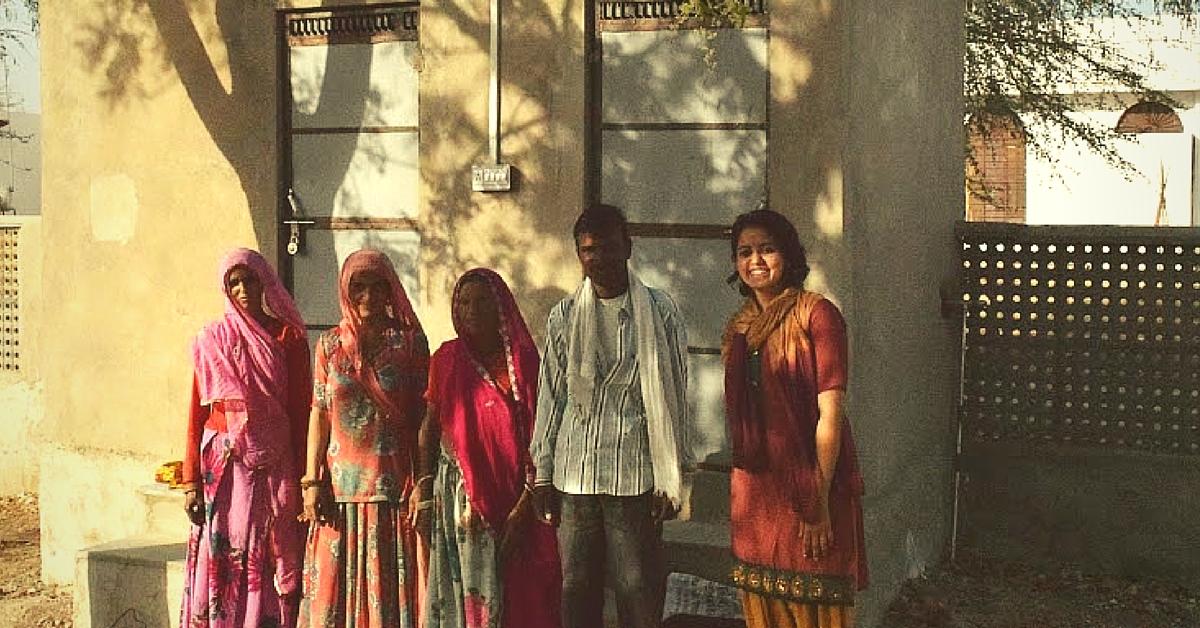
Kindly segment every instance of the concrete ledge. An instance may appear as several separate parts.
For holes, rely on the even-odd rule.
[[[76,555],[76,577],[74,591],[74,628],[178,628],[182,596],[186,543],[163,544],[160,538],[133,537],[80,550]]]
[[[146,510],[145,531],[136,533],[140,536],[159,536],[169,539],[187,538],[191,525],[184,511],[184,496],[181,490],[168,488],[165,484],[149,484],[139,487],[138,491],[144,502]]]
[[[1037,565],[1071,565],[1089,572],[1163,576],[1190,579],[1200,578],[1200,530],[1195,523],[1200,517],[1200,502],[1189,498],[1200,481],[1196,458],[1130,451],[1041,446],[1017,448],[976,448],[965,462],[966,479],[961,502],[961,540],[988,553]]]
[[[663,537],[664,539],[667,571],[693,575],[719,583],[728,583],[734,560],[731,548],[730,529],[728,523],[685,521],[670,521],[664,523]]]
[[[42,567],[43,579],[52,584],[69,584],[76,578],[76,552],[120,539],[158,536],[160,545],[186,539],[190,529],[190,523],[182,507],[183,497],[179,492],[151,485],[161,458],[92,449],[74,449],[51,445],[41,448],[39,459]]]

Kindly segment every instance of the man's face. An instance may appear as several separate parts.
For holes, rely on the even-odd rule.
[[[628,280],[626,264],[631,255],[631,244],[619,227],[608,233],[582,233],[577,240],[576,247],[583,274],[598,286],[606,288],[616,288],[624,286]]]

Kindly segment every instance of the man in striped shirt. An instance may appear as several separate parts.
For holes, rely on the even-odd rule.
[[[644,286],[627,268],[632,245],[624,215],[617,207],[599,205],[582,212],[573,229],[577,253],[585,279],[575,294],[559,303],[550,313],[539,381],[539,394],[531,454],[536,470],[533,504],[543,523],[557,525],[563,572],[562,628],[599,628],[602,624],[606,576],[615,589],[619,625],[623,628],[652,628],[660,625],[664,579],[661,534],[663,520],[675,517],[680,504],[683,473],[691,467],[686,396],[687,339],[679,308],[665,292]]]

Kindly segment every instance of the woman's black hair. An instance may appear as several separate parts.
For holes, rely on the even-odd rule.
[[[738,239],[744,230],[751,227],[760,228],[767,232],[779,248],[784,258],[784,287],[802,288],[810,270],[807,261],[806,251],[793,224],[784,215],[769,209],[758,209],[738,216],[732,225],[730,238],[731,256],[736,265]],[[753,292],[741,280],[736,271],[728,279],[730,285],[736,285],[743,296],[748,296]]]

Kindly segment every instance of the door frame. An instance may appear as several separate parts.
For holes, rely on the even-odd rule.
[[[281,9],[276,12],[276,65],[278,69],[277,114],[277,167],[276,260],[280,275],[289,291],[295,294],[293,254],[288,251],[287,243],[293,238],[293,226],[287,220],[301,218],[308,222],[306,229],[331,230],[390,230],[419,232],[419,220],[415,218],[364,218],[298,217],[294,215],[292,191],[294,177],[292,154],[296,132],[292,125],[292,94],[290,52],[293,46],[344,44],[371,44],[392,41],[419,41],[419,1],[390,3],[290,9]],[[303,245],[304,235],[301,228],[299,244]]]

